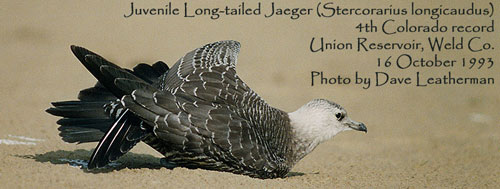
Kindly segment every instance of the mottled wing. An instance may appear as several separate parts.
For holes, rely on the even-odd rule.
[[[211,157],[220,157],[219,161],[226,161],[236,163],[242,162],[242,166],[247,165],[262,168],[267,162],[267,158],[262,154],[268,154],[254,129],[246,119],[237,114],[230,105],[217,103],[209,101],[198,99],[190,94],[184,93],[179,90],[175,93],[167,91],[154,91],[136,90],[129,96],[125,96],[122,100],[123,105],[140,117],[150,125],[154,126],[154,131],[156,135],[180,151],[204,154]]]
[[[192,74],[196,70],[202,69],[203,70],[207,69],[208,71],[211,67],[218,66],[222,66],[230,68],[234,68],[237,62],[237,57],[240,50],[240,43],[236,41],[227,40],[229,41],[221,41],[213,43],[208,44],[200,48],[198,48],[188,53],[180,59],[174,65],[170,70],[170,73],[164,77],[162,83],[166,84],[165,88],[172,89],[179,87],[183,83],[188,81],[186,77]]]
[[[269,150],[273,148],[263,135],[284,136],[288,131],[286,127],[275,134],[262,131],[263,127],[254,124],[265,124],[266,118],[255,117],[262,109],[256,106],[271,108],[244,83],[237,76],[234,68],[239,47],[238,42],[226,41],[207,45],[189,53],[175,64],[166,77],[165,81],[169,90],[150,90],[142,89],[134,90],[131,95],[127,95],[122,98],[123,105],[150,125],[154,126],[154,131],[158,137],[170,144],[180,151],[185,151],[210,157],[235,168],[240,167],[245,170],[254,170],[254,174],[258,172],[267,172],[276,171],[284,160]],[[274,109],[268,113],[269,118],[280,119],[282,112]],[[176,84],[171,85],[169,81]],[[283,125],[274,125],[278,127]],[[267,173],[258,173],[262,175]]]

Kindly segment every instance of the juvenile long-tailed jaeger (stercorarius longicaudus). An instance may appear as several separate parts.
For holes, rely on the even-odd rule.
[[[367,131],[364,124],[350,119],[344,109],[340,105],[324,99],[315,99],[304,105],[294,112],[288,113],[270,106],[241,80],[236,73],[235,68],[240,45],[237,41],[219,41],[193,50],[180,59],[169,69],[165,63],[159,62],[152,65],[140,64],[130,70],[119,67],[96,54],[81,47],[71,46],[72,51],[80,61],[98,80],[97,85],[79,92],[78,101],[53,102],[53,107],[46,110],[49,114],[64,117],[58,121],[60,134],[63,140],[70,143],[99,142],[90,159],[88,168],[102,167],[128,152],[138,141],[143,141],[166,157],[161,161],[166,165],[224,171],[260,178],[268,178],[285,177],[295,164],[322,142],[345,130]]]

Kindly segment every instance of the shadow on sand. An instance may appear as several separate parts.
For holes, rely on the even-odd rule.
[[[43,162],[41,163],[49,162],[53,164],[66,164],[74,167],[79,168],[85,172],[90,173],[105,173],[126,168],[131,169],[138,169],[142,168],[157,169],[164,167],[161,163],[160,158],[145,154],[138,154],[131,152],[129,152],[117,160],[102,168],[94,169],[87,169],[88,160],[93,151],[81,149],[76,149],[78,150],[70,151],[60,150],[48,152],[42,154],[28,155],[18,155],[17,157],[28,159],[32,159],[38,162]],[[306,173],[296,172],[289,172],[286,177],[293,177],[306,175]],[[317,173],[309,173],[312,174],[319,174]]]
[[[149,168],[150,169],[159,169],[163,167],[160,163],[160,158],[145,154],[138,154],[131,152],[129,152],[117,160],[102,168],[94,169],[91,170],[87,169],[88,159],[89,161],[92,151],[81,149],[76,149],[78,150],[70,151],[60,150],[48,152],[42,154],[28,155],[16,156],[21,158],[32,159],[38,162],[49,162],[53,164],[66,164],[81,169],[85,172],[92,173],[105,173],[126,168],[131,169]]]

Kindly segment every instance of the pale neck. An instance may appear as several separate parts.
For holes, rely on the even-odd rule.
[[[319,144],[333,137],[338,133],[342,131],[342,129],[334,129],[337,128],[329,124],[332,122],[331,117],[332,116],[320,108],[307,106],[303,106],[296,111],[288,114],[289,116],[292,129],[293,133],[293,140],[295,155],[295,163],[301,159],[306,155],[310,153]]]

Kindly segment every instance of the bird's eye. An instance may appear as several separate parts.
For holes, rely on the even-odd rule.
[[[335,114],[336,117],[338,121],[341,121],[344,117],[345,116],[341,113],[339,112]]]

